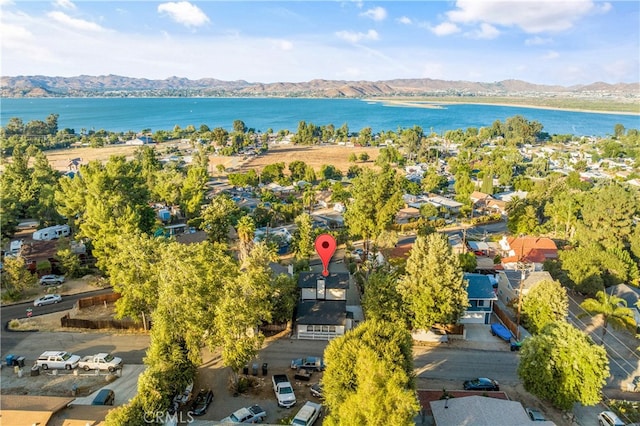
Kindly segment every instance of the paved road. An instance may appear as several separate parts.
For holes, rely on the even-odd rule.
[[[61,303],[37,307],[33,306],[33,301],[3,306],[0,309],[0,314],[3,323],[11,319],[26,318],[27,308],[31,308],[33,316],[48,314],[67,310],[71,309],[78,299],[86,297],[113,293],[113,289],[109,288],[108,289],[98,290],[85,293],[80,293],[69,295],[63,295]]]
[[[476,377],[490,377],[506,385],[515,385],[520,383],[517,374],[517,369],[519,358],[516,352],[504,351],[473,350],[456,348],[449,348],[445,345],[431,347],[421,347],[415,348],[414,366],[418,378],[422,378],[442,380],[458,380],[460,389],[464,380]]]
[[[149,335],[97,333],[69,332],[8,332],[3,330],[1,334],[1,341],[3,358],[8,353],[26,357],[26,364],[31,365],[40,354],[47,350],[63,350],[82,355],[89,355],[101,352],[108,352],[113,353],[122,358],[125,364],[141,364],[146,351],[149,345]]]

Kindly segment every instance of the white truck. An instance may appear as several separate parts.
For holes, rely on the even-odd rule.
[[[85,371],[94,370],[108,370],[109,372],[113,372],[117,370],[122,368],[123,364],[122,359],[107,353],[99,353],[97,354],[83,357],[78,363],[78,367],[84,369]]]
[[[278,406],[286,408],[292,408],[296,403],[296,398],[294,393],[293,388],[287,376],[283,374],[276,374],[272,376],[273,388],[277,398]]]

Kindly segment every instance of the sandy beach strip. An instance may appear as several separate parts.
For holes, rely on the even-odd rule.
[[[368,102],[382,103],[384,106],[396,107],[427,108],[428,109],[445,109],[447,105],[479,105],[496,106],[538,109],[562,111],[590,113],[618,115],[640,116],[640,112],[622,111],[611,111],[563,107],[559,107],[540,105],[534,105],[523,103],[487,102],[444,101],[424,100],[405,100],[383,99],[364,99]]]

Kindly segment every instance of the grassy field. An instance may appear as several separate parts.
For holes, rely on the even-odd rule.
[[[209,160],[210,164],[209,170],[213,174],[217,174],[216,165],[223,164],[226,169],[232,169],[238,172],[253,169],[259,172],[267,165],[278,162],[285,162],[285,168],[294,161],[299,160],[304,162],[318,172],[323,165],[332,165],[345,173],[352,164],[348,160],[350,154],[354,153],[358,156],[365,152],[369,155],[369,160],[365,162],[358,161],[356,164],[362,167],[372,166],[379,153],[379,149],[371,147],[363,148],[340,146],[300,146],[290,144],[286,145],[271,145],[267,153],[258,157],[248,157],[244,158],[239,156],[232,157],[210,156]],[[66,171],[70,161],[75,158],[81,158],[83,165],[94,160],[105,161],[114,155],[123,155],[129,159],[133,158],[134,152],[138,147],[134,146],[119,145],[110,147],[94,148],[86,147],[49,151],[44,151],[52,167],[57,170]],[[168,148],[169,144],[156,145],[157,150],[162,153]],[[180,144],[180,149],[185,150],[190,149],[189,144]]]

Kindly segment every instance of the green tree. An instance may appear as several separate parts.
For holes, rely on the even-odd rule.
[[[181,192],[181,209],[188,218],[194,218],[200,214],[201,207],[204,201],[206,188],[206,184],[208,180],[208,174],[206,169],[194,167],[190,167],[187,172],[187,176],[184,180]]]
[[[603,319],[601,342],[604,342],[604,338],[608,330],[609,323],[615,329],[625,329],[633,331],[635,327],[635,322],[632,310],[628,308],[625,300],[619,297],[613,295],[609,295],[606,291],[600,291],[596,293],[595,298],[590,298],[583,301],[580,306],[591,316],[599,316]]]
[[[245,123],[241,120],[234,120],[233,123],[233,131],[236,132],[241,133],[245,133],[247,130]]]
[[[237,205],[228,194],[220,194],[212,198],[211,202],[202,209],[201,216],[202,220],[201,227],[208,235],[208,239],[212,242],[228,242],[228,237],[229,229],[239,215],[240,211]]]
[[[390,169],[377,173],[368,168],[359,176],[353,180],[351,190],[353,200],[347,207],[344,217],[345,222],[352,236],[361,236],[365,241],[365,251],[369,251],[369,241],[375,238],[392,224],[396,214],[402,204],[401,191],[401,182],[394,170]]]
[[[25,260],[21,257],[11,258],[6,256],[3,261],[2,286],[7,290],[3,297],[9,300],[19,300],[24,294],[24,292],[30,288],[35,287],[37,282],[37,277],[30,272],[26,267]]]
[[[323,377],[325,400],[329,413],[324,420],[325,425],[378,425],[382,424],[411,425],[420,408],[414,392],[412,344],[410,335],[405,329],[384,321],[367,320],[341,337],[331,341],[324,352],[327,368]]]
[[[268,263],[276,259],[275,252],[264,243],[257,243],[245,261],[244,268],[235,280],[227,282],[223,287],[221,300],[216,304],[215,327],[215,342],[221,347],[223,364],[232,370],[234,383],[237,387],[239,377],[238,375],[243,366],[256,356],[261,347],[264,337],[256,328],[264,321],[271,321],[272,306],[270,300],[273,290],[271,285],[272,273]]]
[[[367,162],[368,161],[370,157],[368,153],[364,152],[359,155],[359,160],[363,162]]]
[[[68,278],[76,278],[82,275],[84,268],[82,267],[80,259],[77,254],[72,251],[70,241],[66,238],[59,239],[59,241],[55,257],[60,263],[64,272]]]
[[[156,217],[149,204],[149,192],[138,162],[126,160],[124,156],[113,156],[104,164],[99,161],[93,161],[86,165],[81,166],[80,178],[63,181],[55,197],[61,214],[71,213],[78,208],[80,236],[89,238],[92,243],[94,256],[98,259],[98,266],[103,266],[108,260],[108,254],[113,248],[115,236],[123,234],[147,233],[151,232]]]
[[[381,270],[372,272],[366,279],[363,285],[364,289],[362,304],[365,315],[368,320],[372,320],[387,321],[398,325],[402,325],[406,324],[406,309],[401,295],[398,291],[398,278],[395,274],[388,271]]]
[[[293,249],[296,259],[307,259],[314,253],[314,241],[315,233],[313,227],[313,219],[308,213],[303,213],[295,218],[295,223],[297,227],[293,237]]]
[[[159,279],[158,265],[161,258],[161,251],[164,241],[149,237],[147,234],[136,233],[132,234],[118,234],[114,239],[114,248],[107,258],[105,269],[115,292],[122,296],[115,302],[116,317],[121,318],[127,317],[136,319],[140,318],[145,322],[150,318],[158,303]]]
[[[406,267],[406,275],[400,280],[399,289],[410,313],[413,329],[423,329],[427,330],[436,323],[447,324],[456,323],[468,306],[467,283],[463,278],[463,272],[457,256],[452,251],[445,234],[434,233],[425,237],[418,236],[411,250]]]
[[[540,282],[527,293],[523,298],[521,305],[521,311],[525,328],[533,334],[538,334],[548,324],[553,322],[566,320],[568,312],[568,299],[567,292],[558,281],[545,280]]]
[[[589,192],[585,198],[581,211],[582,221],[578,224],[576,236],[581,243],[598,242],[607,248],[616,247],[624,247],[632,232],[633,219],[640,210],[640,198],[637,191],[628,189],[616,183],[600,187]]]
[[[308,166],[304,161],[297,160],[290,163],[288,167],[291,177],[292,181],[296,182],[297,181],[304,180]]]
[[[549,324],[537,335],[525,340],[520,351],[520,362],[518,368],[518,374],[521,379],[526,390],[537,396],[550,402],[555,406],[564,410],[570,410],[574,403],[578,402],[584,405],[594,405],[601,401],[601,392],[609,373],[608,361],[605,349],[597,345],[585,334],[566,322],[554,322]]]
[[[470,252],[462,253],[458,254],[459,262],[463,272],[467,272],[472,273],[476,271],[477,265],[477,259],[474,253]]]

